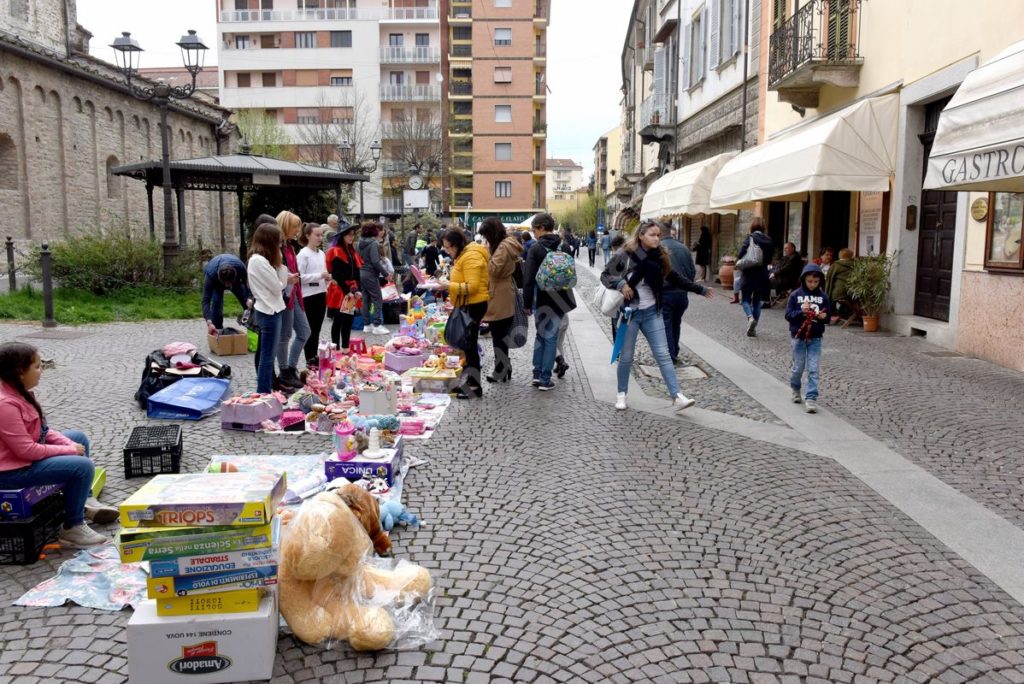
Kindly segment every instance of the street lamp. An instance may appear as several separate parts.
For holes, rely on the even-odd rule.
[[[354,148],[351,142],[345,138],[337,147],[341,161],[344,170],[351,173],[370,174],[376,171],[382,152],[382,147],[379,141],[375,140],[371,143],[370,147],[371,157],[373,162],[372,166],[363,163],[355,164],[353,158]],[[360,180],[360,222],[364,221],[364,182]]]
[[[170,135],[167,121],[169,104],[172,99],[184,100],[192,96],[196,88],[196,77],[202,70],[207,47],[197,35],[195,30],[188,30],[187,34],[181,37],[177,44],[181,50],[184,66],[191,76],[191,83],[181,86],[172,86],[162,82],[151,85],[136,84],[131,81],[138,73],[142,48],[129,32],[124,32],[109,46],[114,50],[117,66],[124,75],[132,95],[139,100],[151,101],[159,108],[161,125],[164,227],[165,231],[163,247],[164,267],[169,269],[178,253],[178,237],[174,225],[169,151]]]

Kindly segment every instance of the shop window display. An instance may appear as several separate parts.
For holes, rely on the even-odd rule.
[[[987,241],[986,266],[992,269],[1001,269],[1024,270],[1024,262],[1022,262],[1021,238],[1022,218],[1024,218],[1024,193],[992,193],[989,198],[990,206]]]

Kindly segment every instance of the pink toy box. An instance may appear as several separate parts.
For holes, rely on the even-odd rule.
[[[230,430],[257,431],[261,428],[261,423],[266,420],[277,420],[281,417],[283,410],[281,402],[274,394],[252,394],[233,397],[222,403],[221,416],[222,428]]]
[[[410,354],[391,352],[386,352],[384,359],[385,368],[397,373],[402,373],[409,369],[422,366],[426,360],[426,356],[422,353]]]

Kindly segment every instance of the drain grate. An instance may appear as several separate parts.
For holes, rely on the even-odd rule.
[[[18,336],[22,338],[47,339],[69,340],[80,339],[88,336],[92,333],[78,331],[71,329],[44,329],[27,334]]]

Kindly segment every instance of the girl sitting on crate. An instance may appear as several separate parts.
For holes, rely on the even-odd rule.
[[[40,383],[41,365],[38,350],[29,344],[17,342],[0,343],[0,489],[15,489],[62,483],[65,500],[65,521],[58,538],[64,545],[81,548],[108,542],[107,537],[92,530],[85,522],[108,523],[118,519],[118,509],[101,503],[90,495],[95,466],[89,457],[89,441],[85,434],[74,429],[60,433],[47,427],[43,412],[32,391]]]

